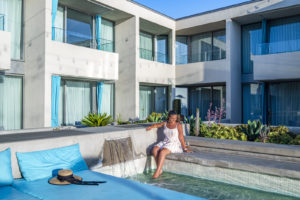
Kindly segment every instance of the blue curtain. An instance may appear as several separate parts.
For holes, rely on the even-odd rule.
[[[59,99],[60,91],[60,85],[61,77],[59,76],[52,76],[52,86],[51,103],[51,125],[52,127],[56,127],[59,126],[59,121],[58,117],[59,111],[59,103],[60,97]]]
[[[102,22],[101,18],[102,19],[100,15],[96,15],[95,17],[96,25],[95,30],[96,28],[96,37],[97,49],[101,50],[99,49],[101,49],[101,44],[100,46],[101,42],[101,20]]]
[[[207,112],[211,103],[213,103],[212,98],[211,100],[212,92],[211,87],[198,87],[190,90],[189,95],[189,104],[190,114],[196,115],[196,109],[199,108],[200,116],[202,120],[206,120]]]
[[[97,82],[97,99],[98,113],[101,113],[102,95],[103,97],[103,82]]]
[[[157,36],[157,48],[156,57],[156,61],[163,63],[169,63],[168,58],[168,36],[166,35],[160,35],[162,36]]]
[[[187,64],[188,62],[188,46],[187,37],[185,36],[177,36],[176,39],[176,64]]]
[[[242,73],[245,74],[252,74],[253,72],[253,62],[251,59],[251,54],[257,55],[257,49],[261,44],[262,38],[262,34],[261,25],[259,22],[258,24],[254,24],[248,25],[242,27]]]
[[[103,92],[101,100],[101,112],[103,113],[107,113],[109,115],[113,116],[114,114],[114,84],[110,83],[107,83],[103,84]]]
[[[55,40],[55,21],[58,5],[58,0],[52,0],[52,40]]]
[[[153,60],[153,36],[150,34],[145,33],[141,32],[140,33],[140,58],[146,59],[149,60]]]

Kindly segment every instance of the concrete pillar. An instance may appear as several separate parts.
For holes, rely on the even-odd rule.
[[[48,5],[47,0],[24,0],[24,21],[25,25],[24,32],[25,59],[24,82],[24,128],[32,128],[45,127],[45,97],[45,90],[46,92],[45,83],[45,39],[47,34],[46,29],[46,16],[49,12],[47,7]],[[51,13],[51,6],[50,8],[50,15]]]
[[[242,99],[241,76],[241,26],[236,22],[230,19],[226,20],[226,64],[227,68],[226,81],[226,118],[229,119],[231,123],[241,123],[242,119]]]
[[[115,85],[115,93],[116,91],[115,102],[116,116],[121,114],[123,120],[127,120],[130,118],[134,118],[138,116],[139,105],[139,86],[136,80],[136,71],[137,59],[139,55],[139,17],[132,17],[124,21],[115,24],[115,29],[116,51],[119,55],[119,78]]]

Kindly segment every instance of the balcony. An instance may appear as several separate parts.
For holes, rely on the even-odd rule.
[[[0,14],[0,52],[0,70],[9,70],[11,65],[11,36],[10,32],[8,32],[4,31],[5,27],[4,20],[5,22],[5,16]]]
[[[283,53],[300,51],[300,39],[297,40],[290,40],[277,42],[269,43],[264,43],[257,45],[255,51],[251,53],[253,53],[253,55],[261,55],[272,54],[276,54]]]
[[[226,82],[226,59],[221,59],[223,60],[218,60],[207,62],[200,62],[190,63],[186,64],[176,65],[176,85],[187,85],[192,84],[211,83],[222,82]]]
[[[101,50],[110,52],[114,52],[114,45],[115,45],[114,41],[105,39],[104,38],[100,38],[100,44],[99,42],[100,47],[98,47],[98,45],[95,39],[90,35],[80,33],[71,31],[68,31],[60,28],[54,27],[52,29],[52,33],[55,34],[55,41],[71,44],[78,46]]]
[[[100,46],[101,50],[96,49],[97,45],[95,41],[89,37],[75,33],[69,32],[59,29],[55,29],[55,33],[61,37],[55,37],[56,41],[50,40],[46,40],[46,71],[52,74],[57,74],[65,76],[88,78],[108,80],[118,80],[118,69],[119,59],[117,53],[112,52],[114,43],[103,39],[100,40]],[[61,32],[56,31],[60,30]],[[67,37],[63,36],[67,35]]]

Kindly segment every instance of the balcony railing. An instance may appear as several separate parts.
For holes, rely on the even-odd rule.
[[[155,52],[151,50],[140,48],[140,58],[146,59],[148,60],[155,61],[163,63],[165,63],[169,64],[169,58],[168,54],[160,52]]]
[[[226,58],[226,51],[219,49],[218,50],[208,51],[204,51],[199,53],[195,53],[190,55],[185,54],[183,55],[176,55],[176,64],[186,64],[190,63],[203,62],[217,60],[221,60]]]
[[[55,35],[54,40],[57,41],[67,43],[90,48],[97,49],[97,43],[95,39],[90,35],[76,32],[70,31],[66,31],[65,29],[53,27],[52,30],[52,34],[54,34]],[[114,52],[114,41],[105,39],[104,38],[100,38],[100,50],[111,52]]]
[[[3,31],[4,31],[5,19],[5,15],[1,14],[0,15],[0,30]]]
[[[252,50],[252,54],[255,55],[260,55],[273,54],[289,52],[293,52],[300,51],[300,39],[296,40],[291,40],[276,42],[270,43],[266,43],[258,44],[256,47],[256,49]]]

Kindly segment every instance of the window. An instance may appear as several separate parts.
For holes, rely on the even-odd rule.
[[[226,86],[208,86],[206,87],[195,87],[189,88],[189,101],[188,99],[189,105],[189,114],[195,116],[196,114],[196,109],[199,108],[200,116],[202,120],[206,120],[208,110],[209,110],[211,102],[212,104],[212,109],[214,112],[216,107],[220,108],[222,103],[223,103],[224,108],[226,104]]]
[[[12,76],[0,75],[0,130],[10,130],[21,129],[22,127],[22,115],[23,105],[22,107],[23,99],[23,79],[22,77]]]
[[[169,63],[168,54],[168,36],[166,35],[161,35],[157,36],[157,48],[156,57],[156,61],[163,63]]]
[[[74,80],[70,80],[62,79],[61,84],[60,90],[59,113],[59,123],[62,125],[75,125],[75,123],[82,120],[84,116],[85,116],[89,113],[95,113],[98,111],[97,98],[97,92],[96,88],[97,86],[97,82],[82,81]],[[101,105],[101,113],[106,113],[114,117],[114,84],[110,83],[103,83],[103,91]]]
[[[247,123],[248,120],[252,120],[250,121],[257,120],[262,120],[262,91],[261,86],[257,83],[252,83],[248,84],[243,84],[243,123]]]
[[[191,37],[191,62],[199,62],[208,61],[212,60],[212,34],[210,33],[205,33],[207,34],[196,35]]]
[[[223,31],[213,32],[213,60],[218,60],[225,59],[226,57],[226,37],[225,30],[221,30]]]
[[[273,125],[299,126],[300,126],[300,82],[289,82],[287,83],[273,83],[269,85],[269,92],[268,97],[270,105],[268,109],[269,115],[269,122]]]
[[[252,74],[253,72],[253,62],[251,59],[251,54],[256,54],[256,51],[259,44],[261,43],[262,39],[262,34],[261,23],[256,23],[258,24],[254,24],[243,26],[242,27],[242,73],[245,74]]]
[[[149,60],[154,60],[153,49],[153,36],[150,34],[142,32],[140,32],[140,58],[146,59]]]
[[[0,0],[0,29],[2,25],[2,29],[11,33],[11,58],[14,59],[19,60],[23,58],[23,54],[22,29],[22,0]]]
[[[166,111],[167,111],[168,105],[167,101],[168,91],[167,87],[162,87],[144,86],[140,86],[139,95],[139,103],[140,107],[139,118],[142,119],[146,119],[148,115],[149,115],[153,112],[162,113]]]
[[[176,39],[176,64],[187,64],[188,62],[188,41],[186,36],[177,36]]]

